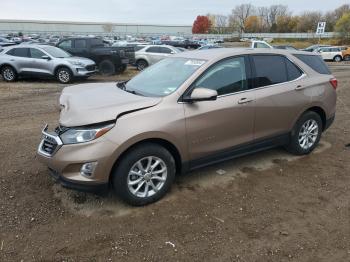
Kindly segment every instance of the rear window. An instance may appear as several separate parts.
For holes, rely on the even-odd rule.
[[[321,57],[316,55],[295,54],[294,54],[295,58],[296,57],[313,69],[315,71],[321,74],[325,74],[327,75],[331,74],[330,70],[329,69]]]

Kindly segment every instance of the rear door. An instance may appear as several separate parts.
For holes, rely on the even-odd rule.
[[[209,156],[219,155],[223,152],[227,152],[239,145],[252,142],[253,138],[254,116],[254,101],[253,92],[248,91],[249,87],[250,69],[248,60],[244,56],[240,56],[222,60],[211,67],[196,80],[191,88],[194,89],[199,87],[213,89],[218,92],[218,98],[214,101],[205,101],[193,103],[185,103],[184,106],[186,121],[187,139],[190,156],[195,166],[203,164],[201,161]]]
[[[73,45],[73,55],[76,56],[85,57],[89,58],[88,45],[88,41],[85,39],[75,39]]]
[[[164,56],[161,52],[160,47],[156,46],[152,46],[147,49],[146,50],[146,51],[150,64],[153,64],[163,59],[164,57]]]
[[[11,62],[15,67],[18,73],[32,72],[33,70],[33,59],[30,58],[29,52],[29,48],[17,47],[19,48],[14,48],[7,52],[6,54],[11,56],[10,60]]]
[[[254,138],[258,141],[263,139],[272,138],[286,134],[290,131],[296,118],[306,103],[310,102],[310,98],[304,95],[304,92],[300,91],[305,78],[302,70],[283,55],[267,54],[250,55],[253,71],[255,83],[253,88],[255,95],[255,119]]]

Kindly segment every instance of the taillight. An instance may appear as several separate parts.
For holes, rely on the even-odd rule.
[[[338,85],[338,80],[335,78],[331,78],[333,79],[329,79],[331,80],[329,81],[333,88],[336,90]]]

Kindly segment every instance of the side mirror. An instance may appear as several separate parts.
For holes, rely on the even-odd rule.
[[[216,90],[212,90],[212,89],[197,87],[199,88],[195,88],[188,99],[184,99],[187,100],[188,102],[192,102],[209,101],[213,101],[217,99],[218,94]]]
[[[50,60],[52,59],[48,56],[46,55],[42,56],[41,58],[49,61]]]

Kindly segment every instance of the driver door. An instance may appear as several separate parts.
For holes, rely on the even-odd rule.
[[[248,61],[245,56],[240,56],[222,60],[211,67],[193,84],[192,88],[207,88],[216,90],[218,94],[217,100],[213,101],[206,101],[191,103],[185,103],[184,106],[186,121],[188,148],[191,160],[198,160],[191,163],[195,166],[201,165],[201,161],[206,162],[211,161],[210,156],[217,157],[222,157],[225,152],[229,152],[238,146],[253,141],[254,117],[254,93],[248,91],[249,86],[250,70]]]

